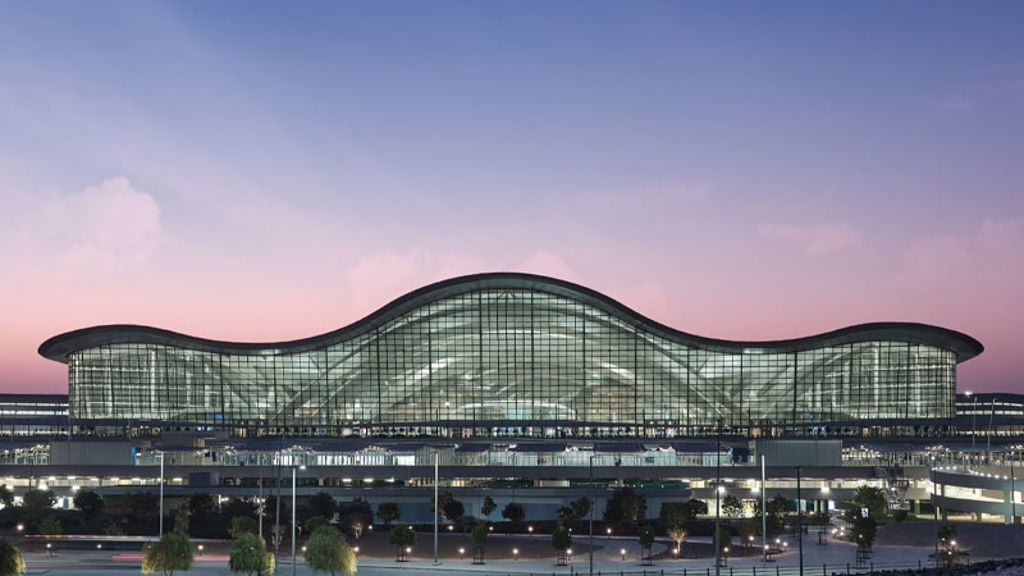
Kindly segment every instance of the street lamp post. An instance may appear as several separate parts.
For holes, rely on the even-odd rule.
[[[159,535],[162,539],[163,534],[164,514],[164,452],[160,451],[158,453],[160,460],[160,474],[159,497]]]
[[[762,452],[760,455],[761,471],[761,504],[762,536],[761,540],[762,550],[762,561],[768,562],[768,555],[766,515],[766,469],[765,456]]]
[[[936,527],[935,546],[935,552],[934,556],[937,563],[939,556],[939,526],[938,519],[937,492],[937,488],[935,476],[935,466],[934,457],[932,457],[931,467],[930,471],[932,496],[933,518]]]
[[[296,540],[297,536],[296,523],[296,472],[297,468],[293,464],[292,469],[292,502],[291,543],[291,554],[292,576],[295,576],[296,572]],[[298,469],[305,470],[306,466],[301,464]]]
[[[976,420],[977,396],[974,395],[973,392],[968,390],[964,393],[969,398],[973,396],[972,407],[972,423],[971,428],[972,450],[972,460],[974,457],[974,452],[976,448]]]
[[[720,521],[721,497],[721,447],[722,425],[721,419],[718,420],[717,435],[716,452],[715,456],[716,460],[716,482],[715,487],[716,507],[715,530],[713,541],[715,548],[716,559],[715,566],[715,572],[716,576],[720,576],[721,559],[721,545],[720,538],[721,534]]]
[[[590,502],[588,513],[589,548],[589,576],[593,576],[593,551],[594,547],[593,540],[593,502]],[[592,453],[589,458],[589,484],[588,488],[592,489],[593,485],[593,466],[594,454]]]
[[[440,512],[439,505],[439,452],[434,452],[434,510],[433,518],[434,522],[433,543],[433,565],[439,565],[438,544],[438,525]]]
[[[990,397],[990,419],[986,434],[986,465],[991,465],[991,436],[993,432],[993,425],[996,397]]]
[[[1009,476],[1007,485],[1008,491],[1008,500],[1009,522],[1006,523],[1011,525],[1015,523],[1015,474],[1013,458],[1014,451],[1011,448],[1008,459],[1004,451],[1004,466],[1007,459],[1009,460]]]
[[[801,466],[796,466],[797,492],[797,521],[798,533],[799,555],[799,572],[800,576],[804,576],[803,539],[803,526],[802,522],[803,508],[801,490]]]

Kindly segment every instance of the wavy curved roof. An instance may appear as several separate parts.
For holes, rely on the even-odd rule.
[[[54,336],[39,346],[39,353],[49,359],[66,363],[70,352],[110,344],[128,343],[159,344],[219,353],[239,353],[246,354],[304,352],[347,340],[373,330],[412,310],[438,300],[480,290],[525,289],[567,298],[596,308],[620,318],[624,321],[685,345],[728,353],[757,352],[790,352],[851,343],[880,340],[925,344],[953,351],[961,363],[980,354],[985,349],[980,342],[964,333],[926,324],[902,322],[880,322],[855,325],[820,334],[792,339],[768,341],[733,341],[698,336],[677,330],[646,317],[605,295],[585,287],[559,279],[523,273],[497,272],[457,277],[428,285],[400,297],[364,318],[338,330],[298,340],[268,343],[246,343],[211,340],[147,326],[126,324],[89,327]]]

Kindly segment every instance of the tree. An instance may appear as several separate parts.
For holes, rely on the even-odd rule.
[[[127,493],[120,498],[121,505],[126,511],[125,518],[127,522],[126,531],[131,534],[154,534],[158,528],[159,503],[157,495],[148,493]]]
[[[590,499],[586,497],[582,497],[570,502],[568,506],[562,506],[557,509],[558,521],[562,524],[568,526],[584,518],[590,513],[592,506]]]
[[[559,506],[556,511],[557,521],[558,525],[568,526],[573,520],[573,511],[571,507],[567,506]]]
[[[255,533],[245,532],[236,536],[230,553],[229,566],[232,572],[243,572],[249,575],[269,573],[274,570],[274,555],[267,551],[265,542]]]
[[[377,516],[386,526],[390,526],[392,522],[399,520],[401,516],[401,511],[399,505],[394,502],[383,502],[378,505]]]
[[[330,522],[322,516],[319,515],[308,518],[303,522],[301,524],[304,531],[309,534],[313,533],[322,526],[326,525],[330,525]]]
[[[0,504],[6,507],[13,505],[14,499],[14,495],[12,491],[8,489],[6,485],[0,485]]]
[[[366,501],[360,498],[357,498],[350,502],[337,503],[337,507],[339,518],[339,523],[351,532],[357,541],[365,529],[372,523],[373,517],[373,511],[371,505]]]
[[[723,527],[719,531],[719,547],[720,551],[724,551],[728,547],[731,545],[733,536],[730,531]]]
[[[877,520],[873,517],[869,516],[867,517],[859,517],[854,521],[851,533],[851,537],[856,544],[861,548],[865,550],[870,550],[873,546],[877,533]]]
[[[415,532],[409,526],[397,526],[391,529],[389,542],[396,547],[396,561],[403,561],[407,559],[406,549],[415,545]]]
[[[722,500],[722,509],[726,516],[732,518],[736,518],[742,513],[743,507],[743,502],[736,496],[728,493]]]
[[[52,491],[46,490],[30,489],[24,494],[22,507],[25,513],[26,519],[34,524],[39,522],[47,511],[53,508],[56,502],[56,497]]]
[[[770,499],[765,507],[765,525],[768,537],[772,537],[781,533],[783,529],[785,516],[790,506],[790,501],[779,495]],[[762,502],[759,497],[754,503],[754,516],[760,518],[762,514]]]
[[[446,491],[438,498],[437,510],[440,514],[449,520],[454,521],[462,517],[465,512],[465,507],[460,501],[456,500],[450,492]]]
[[[700,515],[706,515],[708,512],[708,507],[706,502],[698,499],[690,499],[687,503],[691,510],[691,514],[694,518]]]
[[[640,528],[639,540],[639,544],[641,548],[641,553],[644,565],[649,565],[653,563],[653,559],[651,551],[655,538],[655,534],[653,528],[647,524]]]
[[[666,502],[661,505],[659,512],[659,523],[666,532],[672,529],[685,531],[685,529],[693,517],[692,507],[689,502]]]
[[[355,552],[336,528],[328,524],[317,528],[307,542],[305,560],[312,570],[318,572],[329,572],[334,576],[339,573],[346,574],[354,574],[357,568]]]
[[[567,551],[572,547],[572,537],[568,530],[564,527],[557,527],[552,533],[552,545],[557,552],[557,560],[559,565],[565,565],[567,558]]]
[[[475,551],[473,564],[484,564],[484,549],[488,535],[488,529],[484,522],[479,522],[474,527],[471,534],[471,540],[474,546]]]
[[[853,503],[856,509],[852,511],[856,516],[862,515],[862,509],[868,509],[868,516],[877,520],[884,518],[887,507],[887,501],[883,489],[876,487],[863,485],[859,487],[856,491],[853,499]]]
[[[615,525],[625,530],[632,530],[646,517],[646,501],[644,497],[636,493],[629,487],[616,490],[609,499],[604,514],[604,518],[607,523]]]
[[[231,537],[237,540],[244,534],[257,534],[259,530],[258,521],[248,516],[237,516],[231,519],[231,528],[228,530]]]
[[[761,522],[759,517],[749,517],[741,520],[736,524],[744,544],[752,545],[755,536],[759,535],[761,528]]]
[[[161,572],[166,576],[172,576],[175,570],[186,571],[190,569],[193,561],[193,554],[192,545],[187,534],[180,532],[167,532],[158,542],[147,544],[143,550],[142,573],[150,573]]]
[[[512,502],[507,504],[503,509],[501,515],[512,524],[514,530],[518,530],[525,519],[525,508],[520,504]]]
[[[96,519],[102,514],[104,507],[104,502],[102,497],[94,491],[88,490],[81,490],[75,496],[73,500],[74,506],[80,513],[84,519],[89,520]]]
[[[222,536],[224,532],[223,518],[216,510],[215,501],[211,495],[206,493],[199,493],[191,496],[188,501],[189,532],[192,536],[200,538],[217,538]]]
[[[102,530],[102,534],[110,536],[121,536],[125,535],[124,529],[121,525],[116,522],[112,520],[108,520],[104,525]]]
[[[333,520],[334,516],[338,509],[335,499],[328,493],[324,492],[318,492],[309,498],[306,507],[306,513],[303,519],[315,516],[321,516],[329,522]]]
[[[481,508],[481,513],[489,520],[491,514],[496,510],[497,506],[494,500],[489,496],[485,496]]]
[[[63,534],[63,528],[59,519],[51,515],[48,515],[41,521],[39,530],[40,534],[46,536],[58,536]]]
[[[237,537],[234,530],[238,528],[254,532],[259,532],[259,505],[254,499],[232,498],[220,505],[219,513],[215,516],[217,527],[221,534],[225,532],[233,538]],[[186,524],[183,531],[188,531],[188,525]]]
[[[682,550],[682,545],[685,541],[688,535],[687,531],[684,527],[678,526],[667,529],[666,532],[667,536],[675,543],[677,550]]]
[[[858,518],[853,524],[853,529],[850,534],[856,544],[865,550],[869,550],[874,544],[874,540],[879,532],[879,522],[870,517],[865,518]]]
[[[954,524],[944,523],[939,526],[937,533],[937,537],[941,546],[947,549],[951,548],[951,543],[955,540],[957,532]]]
[[[5,539],[0,539],[0,576],[16,576],[22,573],[25,569],[25,563],[18,549],[16,548]]]

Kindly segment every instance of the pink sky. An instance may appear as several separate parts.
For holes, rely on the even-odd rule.
[[[861,4],[859,8],[781,3],[733,10],[712,5],[561,3],[555,6],[452,2],[442,6],[309,4],[304,11],[225,4],[102,4],[56,10],[35,4],[7,5],[0,20],[0,283],[0,392],[65,392],[65,366],[38,357],[37,345],[57,333],[99,324],[138,323],[218,340],[273,341],[306,337],[347,325],[411,290],[451,276],[490,271],[521,271],[555,276],[595,289],[662,323],[693,334],[735,340],[795,338],[874,320],[923,322],[965,332],[983,342],[987,351],[959,368],[960,390],[1024,392],[1019,356],[1024,336],[1024,45],[1019,29],[1021,5]]]

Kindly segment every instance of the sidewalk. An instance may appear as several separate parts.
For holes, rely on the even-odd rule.
[[[440,570],[484,574],[590,574],[590,557],[586,553],[573,556],[567,566],[557,566],[553,550],[549,559],[487,560],[485,564],[473,564],[471,559],[442,559],[435,565],[432,560],[414,559],[407,562],[396,562],[393,557],[359,557],[359,566],[407,571]],[[641,563],[636,538],[594,537],[595,549],[593,560],[593,574],[660,574],[716,574],[714,558],[656,558],[650,566]],[[805,536],[803,556],[804,574],[809,575],[825,573],[844,571],[847,563],[852,571],[856,571],[856,546],[847,542],[831,542],[821,545],[817,544],[817,536]],[[791,537],[783,539],[789,544],[787,552],[775,554],[773,561],[763,562],[761,555],[729,557],[726,564],[720,568],[719,574],[742,573],[798,573],[800,566],[799,542]],[[876,546],[867,563],[860,571],[890,567],[908,568],[927,565],[933,549],[913,546]],[[669,551],[671,543],[659,539],[651,550],[656,557]],[[708,538],[696,538],[692,542],[709,542]]]

